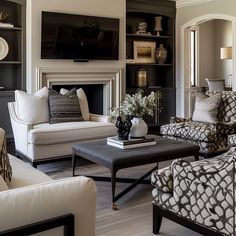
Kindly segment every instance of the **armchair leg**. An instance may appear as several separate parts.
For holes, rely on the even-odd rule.
[[[162,215],[161,217],[158,213],[158,211],[155,205],[153,205],[153,234],[159,234],[160,229],[162,221]]]

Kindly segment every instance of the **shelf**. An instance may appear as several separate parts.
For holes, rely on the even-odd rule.
[[[126,63],[126,65],[131,66],[141,66],[139,65],[146,66],[173,66],[173,64],[167,64],[169,63],[164,64],[152,63]]]
[[[19,61],[0,61],[0,64],[20,64],[23,62]]]
[[[172,39],[172,36],[160,36],[145,34],[126,34],[127,37],[136,38],[140,38],[155,39]]]
[[[22,28],[20,27],[0,27],[0,30],[22,30]]]
[[[133,91],[138,89],[147,90],[175,90],[175,88],[171,87],[166,87],[156,86],[144,87],[140,87],[136,86],[138,87],[127,87],[126,90],[129,91]]]

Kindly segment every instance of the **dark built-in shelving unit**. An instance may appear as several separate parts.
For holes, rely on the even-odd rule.
[[[159,130],[160,125],[168,123],[171,116],[174,116],[176,112],[176,90],[175,67],[175,29],[176,5],[174,1],[160,0],[127,0],[126,9],[126,56],[127,60],[126,67],[126,92],[132,94],[136,92],[138,88],[136,78],[136,72],[141,69],[145,70],[147,75],[147,86],[143,88],[145,95],[147,95],[154,91],[160,90],[162,95],[161,102],[161,112],[156,111],[155,116],[153,117],[144,117],[149,126],[149,130],[154,132]],[[128,62],[134,58],[134,49],[133,47],[134,41],[146,41],[155,42],[157,48],[162,43],[167,50],[167,58],[164,64],[152,63],[144,63]],[[160,32],[160,36],[155,35],[155,16],[161,16],[162,18],[161,24],[162,24],[163,31]],[[147,22],[147,34],[137,34],[137,27],[140,22]]]
[[[1,110],[0,123],[0,127],[6,130],[7,136],[9,138],[13,137],[10,121],[7,103],[14,100],[14,92],[16,89],[25,90],[25,38],[25,20],[26,0],[0,0],[0,11],[1,11],[9,15],[2,23],[8,23],[13,25],[13,27],[0,27],[0,37],[4,39],[8,43],[9,51],[6,57],[0,60],[0,106]]]

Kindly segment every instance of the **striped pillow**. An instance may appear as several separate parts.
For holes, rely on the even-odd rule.
[[[79,103],[78,97],[76,94],[76,88],[69,90],[65,95],[63,95],[55,91],[50,89],[48,98],[49,100],[49,105],[50,123],[72,122],[75,121],[83,121],[83,120]]]

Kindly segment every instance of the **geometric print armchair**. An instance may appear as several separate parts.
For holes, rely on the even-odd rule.
[[[236,235],[236,198],[235,194],[236,176],[236,152],[235,147],[217,157],[194,162],[190,162],[179,159],[172,162],[171,166],[161,170],[157,170],[152,173],[151,180],[154,187],[152,194],[153,196],[153,233],[158,234],[160,229],[162,217],[163,216],[204,235],[228,235],[232,236]],[[235,146],[236,137],[234,134],[229,139]]]
[[[199,145],[200,149],[200,154],[206,157],[215,155],[219,154],[228,150],[227,139],[228,135],[236,133],[236,92],[232,91],[207,91],[205,95],[210,96],[220,93],[221,95],[221,99],[219,107],[218,106],[217,121],[215,122],[207,122],[195,120],[176,117],[172,117],[169,124],[161,126],[160,132],[162,136],[192,143]]]

